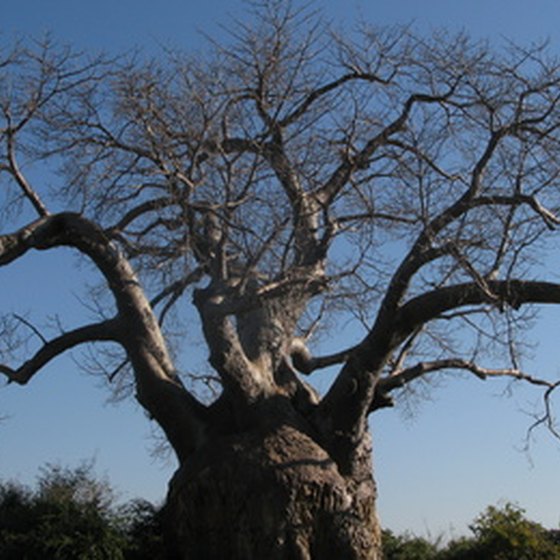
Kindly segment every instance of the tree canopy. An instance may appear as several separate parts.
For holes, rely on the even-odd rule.
[[[1,366],[9,380],[25,384],[45,363],[68,349],[84,342],[115,341],[126,349],[107,374],[112,380],[134,362],[121,339],[119,321],[126,307],[121,288],[124,276],[140,275],[147,294],[141,305],[154,311],[153,321],[161,326],[177,302],[194,300],[212,363],[231,399],[251,400],[280,386],[289,393],[301,392],[301,383],[286,369],[282,379],[256,373],[254,364],[291,354],[292,365],[305,375],[332,363],[347,363],[318,407],[333,425],[358,424],[393,391],[438,369],[464,369],[481,378],[506,375],[543,385],[548,394],[555,384],[523,375],[514,336],[527,322],[519,307],[532,303],[557,303],[560,292],[542,267],[557,220],[558,65],[542,45],[511,48],[499,54],[463,35],[416,36],[409,28],[377,29],[366,25],[347,37],[326,28],[316,15],[272,1],[256,11],[255,20],[230,28],[229,40],[196,57],[169,51],[161,61],[131,56],[111,60],[78,54],[47,41],[3,48],[0,128],[3,152],[0,168],[5,190],[6,218],[19,229],[1,237],[1,263],[4,267],[30,250],[70,245],[93,260],[108,282],[118,306],[101,297],[99,322],[63,332],[47,341],[24,365]],[[323,325],[341,315],[353,316],[364,325],[362,340],[330,356],[311,358],[290,343],[297,336],[307,340]],[[13,349],[13,320],[4,319],[4,350]],[[38,218],[23,226],[14,204],[34,210]],[[482,360],[487,349],[501,350],[497,367],[487,367]],[[34,167],[49,172],[50,188],[27,171]],[[168,362],[165,377],[175,380],[176,368]],[[190,399],[181,387],[181,401]]]

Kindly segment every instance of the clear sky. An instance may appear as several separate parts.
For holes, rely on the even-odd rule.
[[[406,409],[383,411],[375,416],[375,463],[380,495],[379,507],[383,525],[397,531],[410,530],[418,534],[464,534],[468,522],[488,504],[511,499],[526,508],[530,517],[554,528],[560,525],[560,446],[543,431],[533,444],[530,456],[520,451],[530,418],[522,411],[530,409],[536,394],[530,391],[516,391],[510,396],[504,393],[504,386],[464,378],[450,380],[408,418]],[[42,464],[59,461],[68,466],[94,456],[99,474],[106,474],[126,499],[139,496],[158,501],[165,495],[167,481],[174,470],[173,461],[154,460],[149,454],[155,443],[150,437],[150,427],[141,410],[132,402],[106,405],[107,394],[89,377],[79,372],[71,358],[61,358],[47,368],[27,387],[0,387],[0,413],[11,416],[0,427],[0,478],[13,477],[30,483]],[[227,15],[241,15],[244,8],[240,0],[86,0],[19,0],[3,3],[0,28],[4,40],[51,31],[56,39],[83,49],[120,51],[139,46],[156,52],[160,44],[192,48],[201,46],[200,31],[218,33],[218,22],[227,22]],[[549,37],[552,49],[560,53],[560,2],[554,0],[345,0],[317,1],[334,20],[351,22],[357,15],[379,24],[412,23],[423,33],[444,26],[454,30],[465,29],[476,37],[487,37],[498,46],[505,36],[521,43]],[[53,255],[34,255],[8,269],[0,269],[0,307],[2,311],[30,310],[30,316],[38,320],[61,311],[70,316],[83,312],[77,294],[88,271],[78,270],[66,251]],[[559,372],[556,334],[560,310],[547,310],[534,336],[540,343],[535,361],[527,364],[527,370]],[[557,263],[550,263],[552,273]]]

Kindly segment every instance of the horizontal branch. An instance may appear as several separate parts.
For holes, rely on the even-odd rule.
[[[443,313],[450,310],[471,305],[477,305],[489,302],[493,304],[506,305],[516,309],[525,304],[560,304],[560,284],[548,282],[513,280],[499,281],[487,280],[484,289],[476,283],[465,283],[436,289],[411,299],[397,311],[393,325],[395,330],[396,343],[404,339],[421,325],[439,317]]]
[[[485,380],[492,377],[507,377],[526,382],[533,385],[549,387],[554,384],[550,382],[527,374],[516,368],[485,368],[480,366],[472,361],[459,358],[449,358],[433,361],[421,362],[411,367],[396,371],[389,376],[381,379],[376,387],[385,393],[403,387],[408,383],[429,373],[437,371],[457,369],[467,371],[471,373],[481,380]]]
[[[9,383],[15,382],[21,385],[27,384],[32,377],[43,367],[52,360],[63,353],[80,344],[92,342],[107,341],[117,341],[118,337],[117,320],[109,320],[86,326],[67,332],[45,343],[35,354],[32,358],[27,361],[17,369],[13,369],[5,365],[0,364],[0,373],[4,374],[8,379]]]
[[[390,376],[383,378],[378,382],[372,403],[370,407],[370,411],[386,406],[393,406],[393,401],[389,394],[393,390],[403,387],[410,382],[432,372],[446,370],[466,370],[482,380],[489,378],[508,378],[520,381],[535,386],[544,388],[543,401],[544,411],[528,429],[528,437],[537,427],[544,425],[556,438],[560,439],[560,432],[555,423],[552,411],[551,398],[553,394],[560,386],[560,380],[551,381],[530,375],[516,368],[484,368],[469,360],[457,358],[444,359],[419,363],[411,367],[393,372]]]
[[[548,229],[553,230],[560,224],[560,219],[553,212],[542,205],[536,197],[531,195],[516,194],[511,196],[499,195],[491,195],[476,197],[472,202],[473,207],[496,205],[507,205],[513,207],[523,205],[527,205],[533,209],[537,215],[541,217]]]
[[[486,283],[489,293],[474,282],[439,288],[416,297],[407,302],[390,315],[381,313],[372,329],[366,337],[350,354],[337,378],[321,402],[318,415],[329,418],[328,422],[342,430],[364,429],[367,414],[373,409],[389,405],[380,401],[383,391],[375,391],[379,376],[393,351],[424,324],[437,318],[447,311],[463,307],[488,303],[495,305],[516,308],[524,304],[560,303],[560,284],[553,283],[516,280],[504,281],[490,281]],[[422,375],[422,370],[410,370],[399,379],[401,383],[407,376]]]
[[[560,220],[554,213],[543,206],[535,196],[517,194],[509,196],[505,195],[487,195],[470,198],[467,191],[460,199],[437,216],[428,224],[420,234],[392,278],[384,300],[383,308],[390,314],[394,313],[407,291],[413,276],[425,265],[445,255],[454,254],[459,261],[466,263],[461,251],[454,243],[448,242],[439,247],[433,246],[436,235],[451,223],[474,209],[487,206],[509,206],[513,208],[523,205],[529,206],[543,221],[548,229],[554,230],[560,224]],[[470,266],[471,275],[477,276],[476,271]],[[479,283],[486,288],[486,281]]]
[[[366,212],[341,216],[336,218],[336,223],[341,224],[349,222],[375,220],[384,220],[390,222],[404,223],[405,224],[414,225],[418,220],[414,218],[410,218],[393,214],[372,211],[370,212]]]

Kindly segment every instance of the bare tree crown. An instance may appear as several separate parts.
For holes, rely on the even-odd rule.
[[[256,10],[252,24],[237,22],[225,43],[211,43],[204,57],[168,51],[159,61],[136,57],[92,59],[45,42],[5,49],[0,60],[0,174],[6,202],[22,201],[25,212],[20,216],[9,215],[14,232],[0,235],[0,265],[7,266],[28,251],[69,245],[90,258],[102,274],[114,300],[100,322],[44,339],[36,353],[20,365],[0,365],[8,380],[26,384],[49,360],[81,343],[109,341],[123,348],[124,358],[114,375],[131,366],[139,400],[161,425],[179,455],[186,455],[206,436],[208,418],[227,409],[237,419],[248,406],[279,395],[323,429],[344,433],[348,442],[357,441],[370,412],[391,402],[390,393],[437,370],[463,369],[483,378],[506,375],[545,387],[545,422],[552,422],[548,400],[557,383],[523,374],[514,340],[528,304],[560,303],[560,285],[547,281],[540,261],[558,224],[559,180],[560,67],[542,44],[524,48],[512,45],[500,54],[464,35],[417,36],[408,28],[377,29],[365,25],[350,34],[336,33],[317,14],[293,9],[284,2],[268,2]],[[222,384],[222,397],[209,407],[193,398],[176,370],[162,333],[171,310],[181,301],[192,302],[199,316],[211,363]],[[328,356],[312,356],[307,348],[317,327],[352,315],[363,327],[363,339]],[[321,399],[299,376],[338,363],[341,369],[330,390]],[[58,179],[53,193],[25,172],[34,165],[47,167]],[[481,363],[488,348],[502,344],[507,360],[491,365]],[[31,209],[36,219],[21,222]]]

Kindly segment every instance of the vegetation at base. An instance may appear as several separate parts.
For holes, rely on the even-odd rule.
[[[0,559],[7,560],[161,560],[167,558],[162,537],[162,509],[147,501],[138,499],[116,506],[115,494],[108,482],[95,477],[91,461],[74,468],[65,468],[55,465],[48,465],[42,469],[35,488],[31,489],[16,482],[0,482]],[[560,531],[546,529],[539,524],[526,518],[525,511],[517,505],[507,503],[501,507],[490,506],[470,524],[471,536],[453,540],[443,547],[440,539],[433,541],[409,534],[397,535],[389,530],[383,531],[383,549],[386,560],[560,560]]]
[[[383,549],[386,560],[560,560],[560,531],[546,529],[539,524],[526,518],[524,509],[516,505],[507,503],[502,507],[490,506],[476,518],[469,528],[473,536],[452,540],[444,547],[423,538],[410,535],[395,535],[389,530],[383,531]]]
[[[161,534],[160,510],[148,502],[136,500],[121,506],[116,506],[114,493],[110,485],[94,476],[92,463],[88,462],[73,469],[50,465],[42,469],[35,489],[30,489],[16,482],[0,482],[0,559],[9,560],[156,560],[165,558]]]

